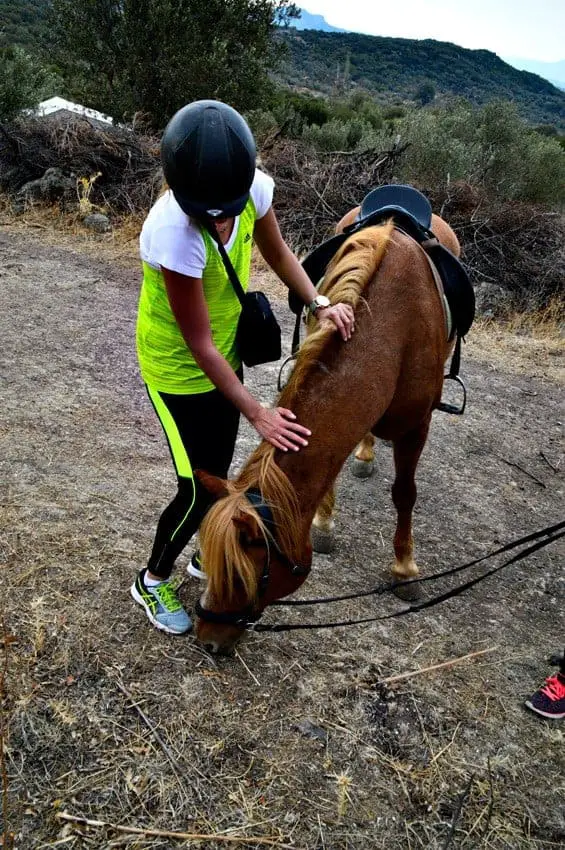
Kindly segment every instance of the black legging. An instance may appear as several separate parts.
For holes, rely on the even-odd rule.
[[[149,571],[160,578],[167,579],[171,574],[175,561],[198,528],[212,501],[211,496],[193,474],[194,470],[200,469],[226,479],[232,459],[239,426],[240,412],[217,390],[199,394],[181,395],[158,392],[147,386],[148,394],[165,432],[177,474],[178,488],[177,494],[160,516],[152,551],[147,566]]]

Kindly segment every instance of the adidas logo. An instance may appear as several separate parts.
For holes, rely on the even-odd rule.
[[[244,243],[246,243],[251,239],[251,235],[248,231],[245,236],[244,239]]]

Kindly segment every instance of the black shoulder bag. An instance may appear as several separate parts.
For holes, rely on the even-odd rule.
[[[235,270],[212,222],[205,219],[204,223],[208,231],[217,244],[219,252],[227,272],[230,281],[241,304],[242,309],[238,322],[236,334],[236,344],[239,356],[245,365],[249,367],[277,360],[281,358],[281,330],[268,299],[264,293],[259,291],[244,292]]]

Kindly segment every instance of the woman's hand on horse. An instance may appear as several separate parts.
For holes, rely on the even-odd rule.
[[[321,322],[329,319],[335,326],[345,341],[349,340],[354,330],[355,321],[354,316],[354,311],[351,305],[343,303],[338,303],[325,308],[319,308],[316,312],[316,319]]]
[[[273,409],[261,407],[256,416],[250,421],[261,436],[275,447],[284,451],[290,449],[297,451],[308,444],[306,437],[312,435],[310,430],[296,422],[296,417],[290,410],[279,407]]]

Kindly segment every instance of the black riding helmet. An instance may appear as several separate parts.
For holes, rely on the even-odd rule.
[[[256,147],[252,133],[242,116],[233,108],[219,101],[201,100],[186,105],[173,116],[165,129],[161,143],[161,154],[165,178],[179,205],[186,214],[200,218],[207,217],[232,217],[240,214],[246,205],[255,172]]]

